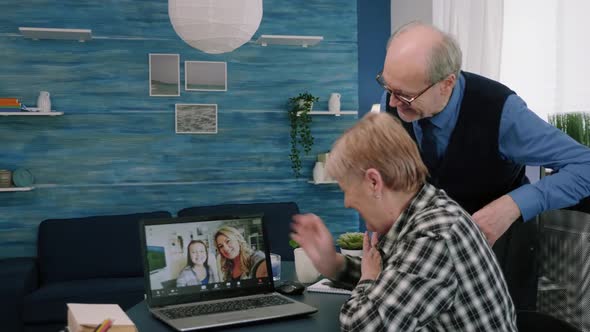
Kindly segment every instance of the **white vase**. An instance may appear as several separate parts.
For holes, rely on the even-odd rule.
[[[50,93],[46,91],[41,91],[38,97],[37,102],[37,108],[38,108],[40,112],[51,112],[51,106]]]
[[[318,183],[326,181],[325,171],[325,167],[323,162],[316,162],[313,171],[313,178],[314,182]]]
[[[328,105],[329,112],[334,113],[340,113],[341,103],[341,94],[337,93],[331,93],[329,100]]]
[[[317,280],[320,274],[316,269],[310,259],[302,248],[296,248],[294,251],[295,267],[297,278],[299,282],[304,283],[311,283]]]
[[[342,249],[342,247],[340,250],[343,255],[346,255],[356,257],[362,257],[362,255],[363,251],[359,249],[359,250]]]

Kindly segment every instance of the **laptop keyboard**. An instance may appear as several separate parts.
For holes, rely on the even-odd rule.
[[[264,297],[235,300],[231,300],[220,302],[179,307],[160,310],[161,313],[170,319],[177,319],[202,315],[238,311],[257,308],[293,303],[293,302],[280,296],[274,295]]]

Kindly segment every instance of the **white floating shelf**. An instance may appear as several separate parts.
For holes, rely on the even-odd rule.
[[[307,36],[285,35],[261,35],[256,42],[262,46],[273,45],[281,45],[300,46],[304,47],[313,46],[317,44],[322,40],[323,40],[323,36]]]
[[[30,38],[35,40],[44,39],[77,40],[81,42],[87,41],[92,39],[92,30],[88,29],[71,29],[49,28],[19,27],[19,30],[25,38]]]
[[[308,113],[311,115],[331,115],[335,116],[346,115],[358,115],[358,112],[356,111],[342,111],[338,112],[322,111],[312,111]]]
[[[0,192],[8,192],[25,191],[30,191],[34,189],[34,187],[10,187],[6,188],[0,188]]]
[[[11,112],[0,112],[0,116],[59,116],[65,114],[62,112],[55,112],[57,111],[53,110],[50,112],[42,112],[36,111],[39,109],[30,107],[28,109],[32,111]]]
[[[316,185],[329,184],[336,184],[339,182],[335,181],[320,181],[318,182],[311,180],[309,181],[308,182],[308,183]]]

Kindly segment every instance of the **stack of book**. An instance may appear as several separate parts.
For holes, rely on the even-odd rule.
[[[18,98],[0,98],[0,112],[20,112],[22,109],[22,105],[19,100]]]

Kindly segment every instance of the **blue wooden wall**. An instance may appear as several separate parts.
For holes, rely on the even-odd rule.
[[[316,153],[327,151],[336,138],[357,120],[354,116],[314,116],[312,130],[316,143],[311,156],[304,158],[303,178],[294,179],[289,160],[289,126],[286,113],[286,100],[306,90],[322,99],[313,108],[326,110],[330,92],[342,93],[342,110],[358,110],[357,1],[325,0],[288,1],[265,0],[262,23],[252,40],[263,34],[322,35],[325,39],[315,47],[272,46],[262,47],[252,41],[229,54],[209,55],[192,48],[177,37],[167,17],[167,0],[3,0],[0,7],[0,97],[20,97],[25,104],[34,106],[40,90],[50,91],[54,110],[65,112],[61,117],[0,117],[0,169],[28,168],[36,178],[35,191],[0,193],[0,257],[26,256],[34,254],[38,223],[45,219],[166,210],[174,214],[183,207],[238,202],[296,201],[302,211],[320,214],[334,234],[358,229],[358,216],[353,210],[343,209],[343,196],[337,185],[316,186],[309,184]],[[148,53],[180,53],[182,86],[180,97],[148,97]],[[218,103],[218,135],[176,135],[174,127],[174,103]],[[184,92],[184,61],[227,61],[228,92]],[[92,29],[94,39],[88,42],[24,39],[18,32],[18,26]]]

